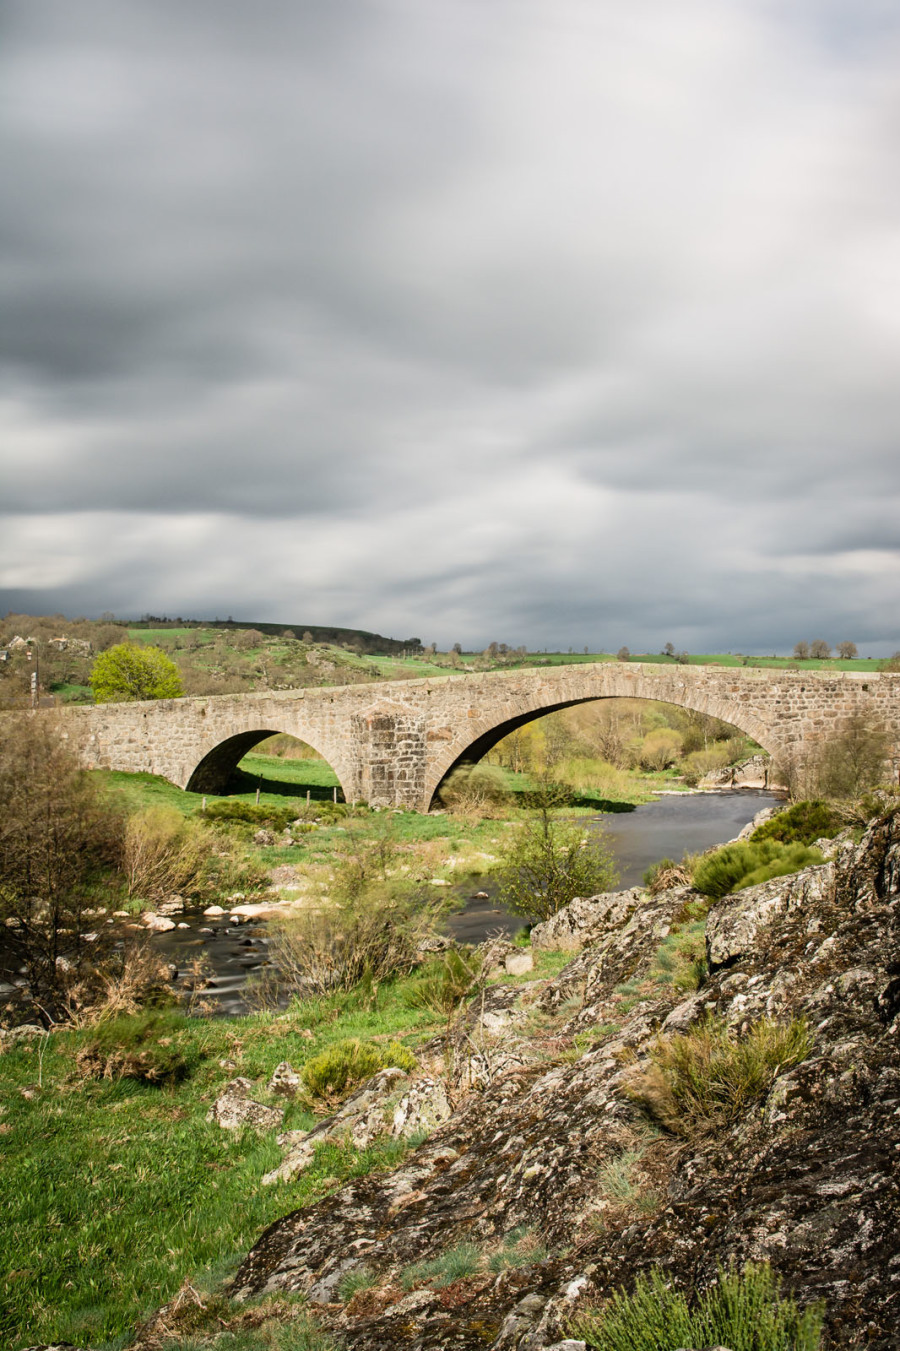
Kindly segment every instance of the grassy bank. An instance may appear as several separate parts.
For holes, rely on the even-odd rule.
[[[255,1100],[283,1106],[265,1087],[276,1065],[286,1058],[296,1069],[346,1037],[400,1041],[414,1053],[443,1025],[444,1015],[411,1005],[414,980],[293,1005],[286,1014],[206,1021],[161,1012],[143,1015],[103,1027],[101,1042],[185,1066],[185,1078],[161,1087],[131,1079],[89,1078],[85,1049],[99,1040],[96,1028],[64,1031],[22,1042],[0,1056],[0,1187],[5,1219],[0,1231],[0,1332],[3,1347],[64,1340],[108,1351],[123,1345],[141,1319],[176,1292],[185,1278],[199,1279],[204,1271],[223,1276],[273,1219],[317,1200],[349,1178],[397,1165],[409,1146],[386,1138],[361,1151],[329,1144],[320,1146],[312,1165],[293,1182],[262,1186],[261,1177],[281,1160],[274,1127],[261,1136],[248,1129],[230,1133],[205,1119],[210,1106],[229,1080],[240,1074],[252,1080]],[[287,1104],[283,1129],[309,1129],[316,1118],[295,1101]],[[546,953],[534,975],[550,975],[565,958]]]

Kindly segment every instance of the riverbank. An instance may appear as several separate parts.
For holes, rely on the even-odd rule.
[[[304,1345],[324,1351],[333,1332],[353,1351],[408,1347],[510,1350],[527,1335],[535,1351],[564,1336],[586,1304],[602,1302],[617,1284],[655,1266],[688,1294],[714,1279],[717,1265],[767,1260],[803,1307],[822,1297],[835,1345],[866,1335],[874,1351],[889,1351],[898,1309],[895,1150],[900,1145],[896,1114],[896,880],[900,875],[896,818],[889,815],[862,842],[837,844],[833,861],[726,898],[710,908],[682,887],[652,897],[630,893],[578,909],[579,952],[541,945],[500,951],[452,1016],[424,1000],[427,973],[292,1005],[284,1013],[212,1020],[159,1010],[95,1027],[20,1035],[0,1055],[0,1146],[5,1223],[0,1233],[0,1332],[12,1350],[42,1341],[119,1351],[156,1308],[166,1306],[135,1344],[148,1349],[171,1339],[217,1349],[265,1321],[272,1346],[289,1337],[299,1290],[322,1326]],[[451,1115],[424,1138],[388,1128],[359,1146],[325,1128],[306,1168],[263,1186],[300,1134],[324,1123],[350,1089],[323,1097],[283,1096],[275,1070],[286,1060],[297,1074],[350,1039],[378,1049],[398,1041],[416,1060],[406,1085],[442,1084]],[[807,1032],[732,1117],[689,1129],[659,1116],[628,1085],[653,1065],[658,1036],[687,1039],[710,1011],[724,1028],[803,1024]],[[209,1114],[228,1084],[238,1078],[268,1116],[231,1131]],[[377,1099],[383,1125],[393,1121],[406,1086],[397,1102]],[[255,1298],[264,1283],[270,1290],[261,1303],[233,1302],[239,1291]],[[222,1282],[241,1263],[241,1277],[229,1291]]]

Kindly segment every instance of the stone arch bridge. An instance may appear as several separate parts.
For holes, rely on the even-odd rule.
[[[894,770],[900,766],[900,675],[606,662],[374,684],[66,708],[60,712],[64,734],[76,743],[86,767],[158,773],[183,788],[212,794],[224,790],[230,772],[253,745],[273,733],[289,733],[314,747],[334,768],[347,800],[428,810],[441,781],[457,766],[475,762],[510,731],[544,714],[592,700],[615,697],[661,700],[719,718],[747,733],[783,764],[827,739],[850,714],[863,712],[889,729]]]

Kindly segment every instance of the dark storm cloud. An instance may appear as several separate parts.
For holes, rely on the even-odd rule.
[[[0,576],[10,608],[189,612],[355,625],[444,641],[773,649],[814,635],[898,647],[897,435],[900,424],[900,185],[894,172],[900,59],[896,7],[881,3],[776,6],[764,0],[623,7],[576,0],[294,3],[22,0],[3,9],[0,74],[0,235],[0,435],[4,449]]]

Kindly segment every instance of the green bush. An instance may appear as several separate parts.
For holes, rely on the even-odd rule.
[[[776,840],[764,840],[760,842],[741,842],[727,845],[699,861],[693,872],[693,887],[702,894],[718,899],[732,892],[776,877],[789,875],[813,864],[821,864],[824,860],[820,851],[799,843],[783,844]]]
[[[839,831],[843,824],[839,815],[833,806],[820,800],[798,802],[761,824],[750,837],[751,843],[760,843],[767,840],[773,840],[786,844],[800,843],[810,845],[820,838],[833,838]]]
[[[810,1054],[811,1040],[806,1021],[797,1019],[786,1025],[765,1018],[752,1025],[745,1037],[738,1037],[723,1019],[709,1016],[683,1036],[659,1037],[650,1047],[650,1066],[635,1071],[625,1085],[627,1094],[659,1125],[670,1132],[687,1138],[711,1133],[733,1123],[749,1105],[765,1096],[778,1074],[802,1061]]]
[[[281,831],[296,820],[298,814],[295,808],[281,808],[265,804],[256,804],[235,800],[224,800],[211,803],[202,815],[210,822],[240,822]]]
[[[145,647],[130,643],[120,643],[98,654],[91,671],[90,680],[95,702],[143,701],[181,697],[184,692],[179,670],[174,661],[159,647],[151,646]]]
[[[578,823],[557,819],[552,815],[552,799],[546,794],[536,798],[537,810],[503,847],[498,873],[500,904],[515,914],[539,921],[547,920],[576,897],[588,897],[610,890],[619,879],[612,856],[600,831],[593,830],[589,838]]]
[[[343,1094],[385,1068],[393,1066],[412,1073],[418,1063],[411,1051],[397,1040],[386,1044],[362,1041],[354,1038],[338,1042],[307,1062],[303,1070],[303,1080],[306,1091],[312,1099],[325,1099]]]
[[[571,1321],[566,1334],[582,1339],[597,1351],[674,1351],[681,1347],[727,1346],[733,1351],[817,1351],[821,1340],[825,1308],[818,1304],[801,1311],[792,1299],[781,1295],[778,1281],[768,1264],[746,1264],[742,1271],[720,1271],[717,1284],[702,1294],[691,1309],[683,1293],[672,1289],[658,1269],[638,1278],[632,1295],[619,1290],[600,1311],[587,1310]]]

